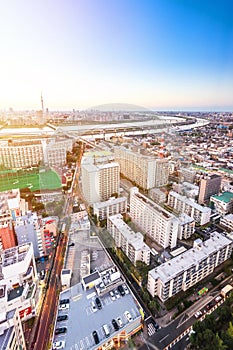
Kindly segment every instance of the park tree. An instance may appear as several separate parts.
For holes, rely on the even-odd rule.
[[[219,322],[220,324],[223,323],[229,322],[231,320],[231,316],[232,317],[230,308],[225,305],[221,306],[221,307],[217,309],[217,312],[219,316]]]

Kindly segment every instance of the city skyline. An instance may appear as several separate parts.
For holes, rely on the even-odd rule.
[[[231,1],[204,1],[180,0],[148,1],[144,3],[137,1],[90,1],[47,1],[33,2],[25,0],[20,2],[12,0],[4,4],[0,4],[1,16],[0,28],[1,40],[0,91],[0,109],[41,109],[40,95],[43,90],[44,106],[50,110],[84,109],[101,104],[116,102],[140,105],[153,110],[233,110],[232,94],[233,88],[233,19],[233,5]]]

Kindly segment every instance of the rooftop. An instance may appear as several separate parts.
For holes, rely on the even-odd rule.
[[[188,204],[196,209],[198,209],[200,212],[207,213],[211,211],[211,209],[207,207],[204,207],[194,201],[193,201],[190,199],[174,191],[170,191],[169,195],[170,195],[177,198],[178,199]]]
[[[15,264],[24,260],[29,250],[32,245],[31,243],[27,243],[18,246],[7,249],[4,250],[1,256],[2,260],[2,267],[5,267],[10,265]]]
[[[103,202],[94,203],[93,206],[95,208],[103,208],[108,206],[113,205],[126,201],[128,199],[125,197],[119,197],[117,198],[113,197],[108,200]]]
[[[117,214],[112,216],[111,216],[108,218],[115,226],[121,233],[124,237],[135,249],[136,250],[142,249],[145,250],[145,249],[150,250],[150,248],[143,242],[144,238],[142,234],[139,232],[135,232],[123,221],[122,216],[121,214]]]
[[[21,296],[24,290],[24,287],[23,286],[19,286],[19,287],[13,289],[9,291],[8,296],[8,301],[10,301]]]
[[[210,198],[214,198],[218,200],[226,203],[230,203],[233,199],[233,193],[231,192],[224,192],[220,195],[214,195]]]

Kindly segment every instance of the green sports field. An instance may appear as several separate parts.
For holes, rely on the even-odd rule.
[[[55,171],[51,170],[46,170],[41,172],[37,171],[29,171],[25,170],[20,172],[4,171],[0,171],[0,192],[4,191],[18,188],[20,189],[25,188],[29,188],[31,192],[42,190],[52,190],[61,188],[61,180],[59,176]]]

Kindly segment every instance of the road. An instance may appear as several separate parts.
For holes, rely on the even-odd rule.
[[[63,240],[59,239],[59,243],[57,247],[53,265],[51,268],[51,272],[48,279],[48,283],[47,290],[43,306],[42,311],[39,317],[39,321],[37,324],[37,328],[35,337],[31,345],[30,349],[37,350],[46,349],[48,345],[50,338],[51,334],[50,333],[52,328],[54,317],[54,310],[56,310],[57,298],[58,297],[57,292],[59,285],[57,276],[60,276],[61,270],[63,266],[63,262],[61,258],[63,254],[66,244],[67,240],[67,236],[63,234]]]
[[[197,320],[193,315],[196,311],[201,310],[203,316],[198,320],[202,320],[206,315],[216,311],[215,310],[225,301],[222,299],[218,302],[215,301],[216,294],[214,298],[209,294],[206,299],[201,299],[198,304],[196,303],[179,316],[173,321],[168,324],[167,327],[162,328],[156,333],[147,339],[145,340],[145,344],[139,350],[150,350],[155,349],[162,350],[167,348],[169,344],[174,343],[170,349],[183,350],[188,343],[189,339],[187,339],[192,326]],[[214,303],[213,307],[209,311],[206,307],[210,300]]]

